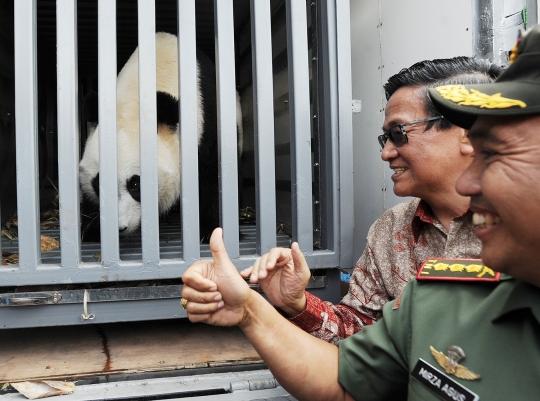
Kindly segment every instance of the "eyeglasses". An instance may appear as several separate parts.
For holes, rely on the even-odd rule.
[[[400,147],[408,142],[407,134],[404,128],[406,126],[427,122],[443,119],[443,116],[436,116],[420,120],[394,125],[381,135],[377,137],[382,150],[383,150],[388,139],[393,143],[395,147]]]

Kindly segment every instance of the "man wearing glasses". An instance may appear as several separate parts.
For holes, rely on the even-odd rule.
[[[384,87],[387,100],[383,133],[378,139],[382,149],[381,158],[388,163],[393,171],[394,193],[399,196],[409,196],[415,199],[402,203],[387,211],[373,224],[369,231],[365,250],[356,264],[350,283],[349,291],[340,304],[335,305],[325,302],[305,291],[310,275],[307,265],[287,270],[283,266],[292,265],[291,249],[274,248],[241,274],[260,284],[269,299],[289,317],[292,322],[304,330],[328,342],[336,343],[380,319],[383,305],[401,294],[407,282],[415,276],[420,265],[426,258],[436,256],[440,258],[479,258],[481,245],[474,233],[471,214],[468,209],[469,198],[459,195],[455,189],[456,180],[472,161],[473,151],[464,129],[452,124],[441,116],[427,95],[428,88],[448,84],[479,84],[492,82],[501,72],[501,67],[487,60],[470,57],[458,57],[419,62],[391,77]]]

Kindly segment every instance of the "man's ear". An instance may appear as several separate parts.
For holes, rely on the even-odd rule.
[[[468,130],[460,128],[461,131],[460,136],[460,151],[462,155],[466,156],[470,156],[474,155],[474,151],[470,141],[468,137]]]

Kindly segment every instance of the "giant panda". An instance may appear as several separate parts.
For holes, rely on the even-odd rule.
[[[177,36],[161,32],[156,34],[156,81],[158,153],[158,188],[159,214],[165,214],[178,203],[180,195],[180,171],[178,95],[178,75]],[[133,235],[140,231],[141,210],[140,201],[139,118],[138,85],[138,49],[136,49],[117,76],[117,116],[119,231],[121,236]],[[197,79],[199,198],[200,225],[201,241],[207,242],[213,229],[219,225],[218,153],[215,66],[205,54],[197,50]],[[99,128],[97,110],[97,93],[85,99],[85,113],[89,122],[93,122],[79,167],[82,208],[83,232],[88,232],[87,240],[95,240],[99,233],[98,218],[93,218],[93,225],[86,216],[92,216],[91,210],[99,211]],[[241,151],[243,133],[241,119],[240,99],[237,92],[237,127],[239,156]]]

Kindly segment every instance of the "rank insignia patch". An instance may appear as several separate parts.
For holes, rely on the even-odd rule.
[[[455,281],[485,281],[496,282],[500,281],[500,273],[495,271],[484,265],[481,259],[437,259],[433,258],[425,261],[421,266],[416,276],[417,280],[432,280]]]

